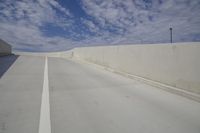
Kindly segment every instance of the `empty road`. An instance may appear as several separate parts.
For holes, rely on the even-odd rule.
[[[12,56],[0,57],[0,133],[86,133],[200,133],[200,103],[165,91],[139,82],[95,67],[65,59],[28,56]]]

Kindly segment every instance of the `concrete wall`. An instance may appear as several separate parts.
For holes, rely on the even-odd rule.
[[[11,45],[10,45],[4,41],[0,39],[0,56],[11,54]]]
[[[67,58],[68,59],[73,58],[74,54],[74,51],[72,50],[68,50],[70,51],[62,52],[61,51],[60,57],[63,58]]]
[[[36,52],[13,52],[14,54],[19,55],[34,56],[46,56],[51,57],[64,58],[68,58],[66,59],[72,58],[73,55],[71,54],[74,52],[70,51],[65,51],[61,52],[45,52],[47,53],[43,52],[40,53]]]
[[[111,46],[93,47],[77,48],[73,50],[73,56],[76,58],[87,61],[121,72],[126,73],[155,81],[164,84],[199,94],[200,94],[200,43],[179,43],[175,44],[165,44],[143,45],[129,45]]]
[[[55,57],[60,57],[60,52],[47,52],[49,53],[41,52],[42,53],[36,52],[13,52],[14,54],[19,55],[33,56],[42,56]]]
[[[196,43],[181,43],[165,44],[129,45],[107,46],[90,47],[76,48],[72,50],[63,52],[43,53],[38,53],[22,52],[14,53],[19,55],[42,56],[56,57],[65,58],[74,58],[86,61],[92,63],[97,64],[121,74],[127,74],[138,79],[159,87],[163,85],[167,86],[172,87],[172,91],[178,94],[184,95],[188,97],[200,100],[200,53],[200,42]],[[192,94],[188,96],[188,91],[198,95],[198,98],[194,98],[194,95]],[[187,94],[183,91],[187,91]],[[175,90],[177,88],[180,90]]]

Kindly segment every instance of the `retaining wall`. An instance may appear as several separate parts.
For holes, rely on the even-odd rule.
[[[111,46],[89,47],[77,48],[73,50],[73,57],[93,63],[112,69],[116,71],[133,75],[149,80],[150,80],[184,90],[195,93],[200,94],[200,43],[175,43],[174,44],[170,44],[136,45],[127,45]]]

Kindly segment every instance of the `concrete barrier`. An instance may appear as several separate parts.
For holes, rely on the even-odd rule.
[[[17,55],[33,56],[45,56],[59,58],[68,58],[66,59],[72,58],[73,54],[72,55],[73,51],[64,51],[62,52],[40,52],[42,53],[36,52],[12,52]]]
[[[43,56],[56,57],[68,59],[72,58],[77,59],[102,66],[105,70],[110,70],[117,73],[152,85],[180,95],[185,96],[194,100],[200,101],[200,41],[195,43],[184,43],[162,44],[156,44],[134,45],[128,45],[108,46],[88,47],[76,48],[72,50],[68,51],[48,53],[38,53],[22,52],[14,53],[20,55]]]
[[[47,53],[43,52],[39,53],[40,52],[13,52],[14,54],[19,55],[32,56],[42,56],[55,57],[60,57],[60,52],[45,52]]]
[[[195,43],[178,43],[170,44],[136,45],[129,45],[109,46],[89,47],[77,48],[73,50],[73,57],[83,60],[103,66],[106,68],[114,70],[116,72],[134,76],[144,80],[148,81],[153,84],[162,84],[167,86],[176,88],[197,94],[200,94],[200,43],[199,42]]]
[[[11,54],[11,45],[10,45],[4,41],[0,39],[0,56],[8,55]]]

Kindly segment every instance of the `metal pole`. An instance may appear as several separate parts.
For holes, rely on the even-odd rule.
[[[170,28],[170,41],[172,44],[172,28]]]

